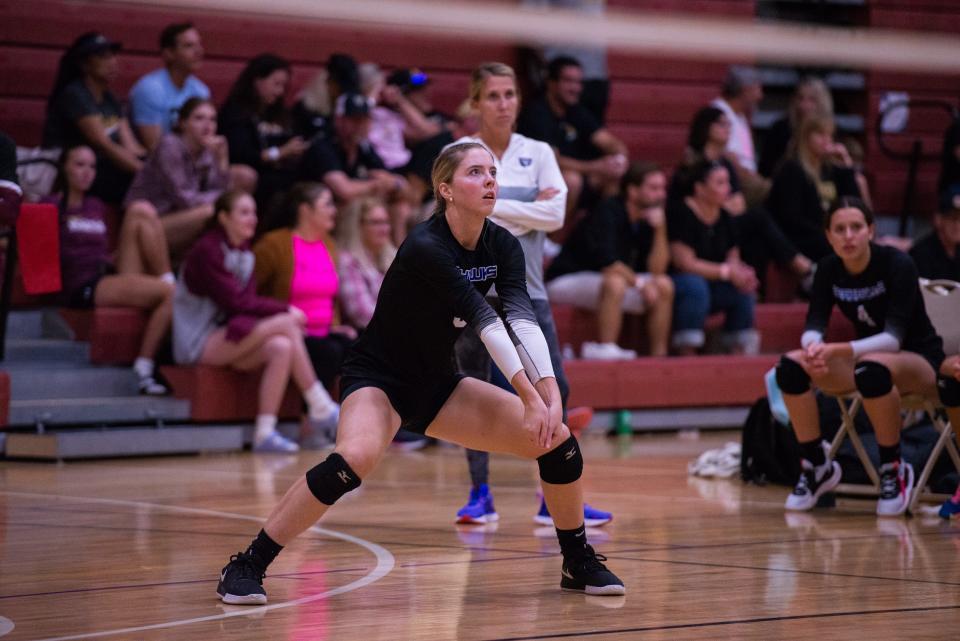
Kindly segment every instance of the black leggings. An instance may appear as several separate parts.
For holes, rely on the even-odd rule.
[[[305,343],[310,359],[317,377],[328,390],[332,387],[335,377],[339,373],[344,357],[349,346],[352,341],[344,335],[331,333],[324,337],[306,336]]]

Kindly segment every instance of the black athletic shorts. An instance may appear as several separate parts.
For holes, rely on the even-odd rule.
[[[67,292],[62,295],[64,306],[75,309],[89,309],[95,307],[95,292],[98,284],[104,275],[98,275],[82,286],[77,288],[71,292]]]
[[[437,415],[458,384],[465,376],[459,373],[443,375],[426,384],[422,381],[403,381],[379,374],[366,375],[355,372],[350,373],[342,372],[340,383],[340,399],[341,405],[352,392],[367,387],[374,387],[383,391],[387,396],[391,404],[400,416],[402,429],[424,435],[427,428]]]

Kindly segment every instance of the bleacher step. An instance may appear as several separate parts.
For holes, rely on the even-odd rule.
[[[29,366],[45,366],[49,364],[77,366],[89,366],[89,343],[69,340],[19,338],[7,340],[6,345],[5,359],[2,364],[4,368],[10,370],[14,368]]]
[[[112,424],[151,424],[157,421],[170,422],[187,422],[190,418],[190,401],[166,397],[137,397],[111,397],[14,400],[10,403],[9,426],[31,426],[41,423],[45,425]]]
[[[6,439],[6,457],[11,458],[24,458],[46,460],[62,460],[107,457],[238,451],[243,448],[243,426],[179,426],[161,428],[115,428],[99,430],[64,430],[47,432],[43,434],[23,433],[9,433]]]
[[[93,367],[88,365],[72,368],[56,367],[51,366],[19,367],[8,368],[11,378],[11,398],[15,401],[35,400],[52,398],[61,399],[84,399],[93,396],[100,398],[133,397],[139,398],[137,378],[130,368],[118,367]]]

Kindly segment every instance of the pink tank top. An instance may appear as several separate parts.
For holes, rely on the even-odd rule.
[[[333,303],[338,287],[338,276],[333,262],[322,240],[309,242],[293,234],[293,272],[290,297],[290,304],[302,310],[307,316],[306,334],[312,336],[325,336],[329,333],[333,317]]]

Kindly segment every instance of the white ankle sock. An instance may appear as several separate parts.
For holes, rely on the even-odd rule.
[[[255,421],[254,444],[260,444],[275,432],[277,423],[277,416],[273,415],[258,414]]]
[[[173,285],[176,283],[175,276],[172,272],[167,272],[159,276],[161,280]]]
[[[134,362],[133,369],[139,378],[145,378],[153,376],[155,364],[153,359],[142,357],[138,357]]]
[[[323,420],[329,417],[336,407],[336,403],[331,398],[326,390],[318,380],[311,387],[304,391],[303,395],[308,407],[308,411],[309,417],[313,420]]]

